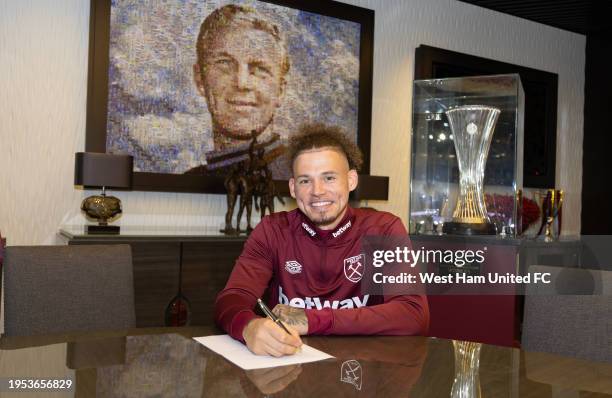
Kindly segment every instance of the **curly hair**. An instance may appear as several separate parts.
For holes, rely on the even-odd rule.
[[[289,163],[289,167],[292,171],[294,161],[302,152],[314,149],[330,147],[339,151],[344,154],[347,159],[349,165],[349,169],[353,169],[359,171],[363,162],[363,157],[361,152],[357,145],[337,126],[329,126],[322,124],[311,124],[302,126],[297,134],[290,138],[287,153]]]

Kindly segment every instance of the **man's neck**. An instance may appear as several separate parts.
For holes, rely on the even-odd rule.
[[[327,224],[323,226],[314,224],[318,227],[317,228],[323,231],[327,231],[335,229],[340,223],[342,221],[343,221],[346,215],[348,206],[346,206],[342,212],[336,219],[332,224]]]
[[[249,142],[251,139],[250,137],[245,139],[239,139],[231,137],[221,132],[215,131],[213,134],[214,146],[215,150],[221,150],[234,147],[243,145]]]

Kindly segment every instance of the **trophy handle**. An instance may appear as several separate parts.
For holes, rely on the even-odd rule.
[[[547,191],[546,194],[545,198],[542,202],[542,210],[541,221],[541,225],[536,235],[536,237],[540,236],[547,222],[548,215],[549,211],[549,201],[550,191]]]
[[[558,227],[557,236],[561,236],[562,224],[562,207],[564,196],[564,191],[559,189],[558,194],[557,217],[558,223]]]
[[[516,223],[515,236],[520,236],[523,232],[523,193],[521,189],[517,189],[516,194]]]
[[[562,206],[564,198],[564,192],[563,190],[559,190],[558,193],[558,210],[560,210]]]

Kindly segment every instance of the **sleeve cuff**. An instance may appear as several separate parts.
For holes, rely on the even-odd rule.
[[[326,308],[321,310],[311,309],[306,309],[305,311],[308,322],[308,335],[315,334],[330,334],[333,324],[333,314],[331,308]]]
[[[235,315],[232,321],[232,325],[230,335],[235,339],[245,343],[243,336],[243,331],[244,329],[250,321],[259,317],[251,310],[242,311]]]

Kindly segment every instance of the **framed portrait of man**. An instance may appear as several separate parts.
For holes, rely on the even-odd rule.
[[[308,0],[240,1],[214,0],[91,0],[90,52],[86,138],[86,151],[129,154],[134,156],[134,190],[223,193],[223,177],[255,153],[265,160],[275,180],[286,180],[290,175],[284,154],[287,141],[305,123],[323,123],[340,127],[357,142],[364,153],[364,174],[369,174],[374,11],[331,1]]]

